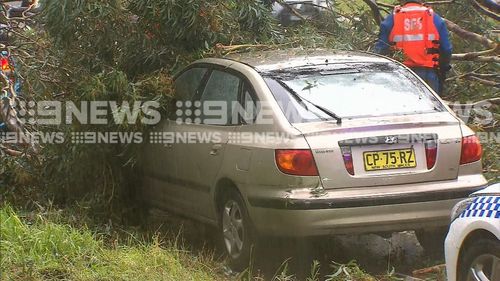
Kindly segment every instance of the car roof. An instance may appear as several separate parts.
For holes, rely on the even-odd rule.
[[[248,65],[260,72],[264,72],[273,71],[281,69],[318,65],[333,64],[362,63],[390,63],[394,61],[382,56],[370,53],[349,51],[341,51],[322,49],[283,49],[279,50],[254,51],[228,55],[223,58]]]

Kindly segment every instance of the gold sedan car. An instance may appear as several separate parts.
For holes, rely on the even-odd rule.
[[[150,207],[165,209],[217,226],[233,268],[247,267],[252,244],[261,236],[285,236],[304,237],[356,233],[384,233],[414,229],[423,247],[443,246],[436,234],[444,239],[450,212],[456,203],[488,184],[482,174],[482,147],[473,131],[465,125],[421,79],[404,66],[387,58],[371,54],[320,50],[283,50],[255,52],[223,58],[212,58],[195,61],[175,78],[176,108],[151,133],[151,142],[144,150],[142,161],[144,180],[141,191],[141,200]]]

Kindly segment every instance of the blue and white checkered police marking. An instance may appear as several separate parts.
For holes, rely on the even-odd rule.
[[[474,200],[460,216],[460,218],[478,217],[489,218],[500,218],[500,196],[486,196],[484,197],[479,197]]]

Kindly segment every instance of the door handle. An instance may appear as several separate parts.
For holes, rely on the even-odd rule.
[[[210,155],[213,156],[215,156],[219,154],[219,150],[223,147],[222,146],[221,144],[214,144],[212,147],[211,152],[210,150]]]

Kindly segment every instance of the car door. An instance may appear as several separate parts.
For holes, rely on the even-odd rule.
[[[233,116],[233,108],[238,102],[242,84],[239,74],[226,69],[215,67],[211,72],[203,90],[190,104],[193,108],[188,112],[187,121],[177,125],[177,131],[187,140],[179,144],[178,168],[178,175],[184,186],[184,193],[191,204],[191,210],[200,218],[215,219],[212,206],[211,189],[216,183],[217,175],[221,166],[229,139],[239,125],[239,119]]]
[[[178,130],[177,117],[175,110],[171,116],[167,116],[154,128],[150,134],[149,144],[147,145],[143,156],[145,160],[143,165],[144,169],[144,187],[147,200],[154,206],[166,209],[183,212],[190,208],[191,203],[187,200],[183,190],[183,185],[178,176],[179,165],[178,159],[182,154],[178,151],[179,147],[175,139]],[[198,92],[204,79],[208,74],[208,68],[195,66],[185,71],[179,75],[174,84],[177,102],[182,102],[191,100]]]

